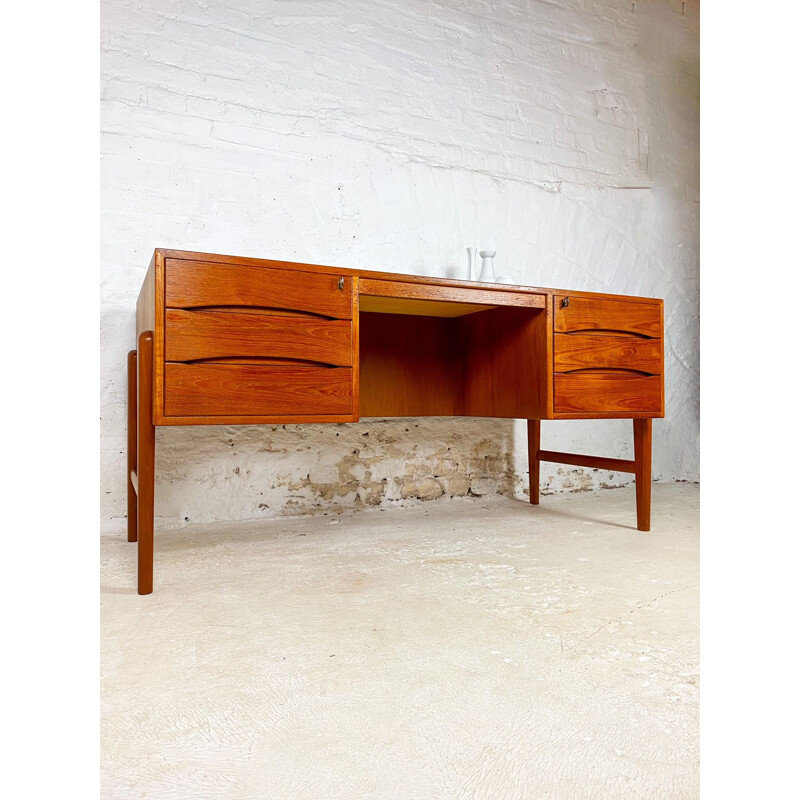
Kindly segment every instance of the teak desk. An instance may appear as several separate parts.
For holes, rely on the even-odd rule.
[[[129,352],[128,541],[138,541],[138,592],[146,595],[153,590],[155,425],[331,423],[356,422],[362,417],[467,416],[527,419],[530,468],[530,503],[538,504],[541,460],[635,474],[638,529],[650,530],[652,418],[664,416],[663,301],[655,299],[471,282],[156,248],[137,302],[137,350]],[[540,420],[633,418],[634,461],[540,450]]]

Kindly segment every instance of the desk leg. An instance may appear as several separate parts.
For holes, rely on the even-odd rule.
[[[137,496],[132,474],[136,472],[137,446],[137,350],[133,350],[128,353],[127,365],[128,371],[128,423],[127,456],[127,526],[128,542],[137,542]]]
[[[540,462],[539,456],[540,444],[540,430],[541,424],[540,420],[527,420],[528,432],[529,477],[529,492],[531,504],[539,504]]]
[[[635,479],[637,514],[637,528],[641,531],[650,531],[651,483],[652,419],[633,419],[634,437],[635,471]]]
[[[153,589],[153,543],[154,509],[155,429],[153,422],[153,335],[151,331],[145,331],[140,334],[138,342],[138,358],[137,405],[138,409],[137,434],[138,524],[138,594],[150,594]]]

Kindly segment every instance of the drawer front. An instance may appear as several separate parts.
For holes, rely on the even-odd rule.
[[[661,415],[661,376],[646,376],[633,374],[596,372],[590,373],[558,374],[554,376],[554,413],[595,413],[600,414],[642,412],[649,412],[657,415]]]
[[[563,295],[555,295],[554,329],[556,333],[598,330],[615,331],[638,334],[650,337],[661,337],[661,304]]]
[[[352,278],[329,274],[194,261],[167,259],[165,270],[165,306],[174,308],[227,307],[234,306],[284,310],[325,316],[338,319],[351,319],[353,306],[352,293]]]
[[[545,308],[545,295],[531,292],[516,292],[509,290],[455,287],[436,284],[414,283],[365,278],[360,278],[359,293],[362,297],[377,297],[395,299],[399,310],[390,313],[406,313],[402,308],[403,303],[411,303],[412,309],[415,301],[494,306],[517,306],[531,308]],[[391,309],[391,305],[378,303],[373,305],[373,309],[365,309],[380,311],[382,307]],[[449,314],[443,313],[433,315],[452,316]],[[424,316],[425,311],[416,311]]]
[[[353,409],[351,368],[267,366],[247,364],[198,364],[166,363],[165,368],[165,415],[178,417],[199,416],[265,416],[344,415],[351,414]]]
[[[350,320],[333,320],[310,317],[276,316],[265,313],[198,310],[167,309],[165,317],[165,360],[182,362],[212,359],[236,359],[249,358],[311,362],[334,366],[351,366],[353,361],[352,348],[352,324]]]
[[[635,370],[652,374],[662,374],[661,340],[599,333],[580,333],[578,334],[554,334],[554,370],[560,372],[590,368],[610,368]]]

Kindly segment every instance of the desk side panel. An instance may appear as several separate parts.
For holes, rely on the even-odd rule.
[[[459,349],[463,362],[463,381],[460,401],[461,413],[468,416],[532,419],[546,418],[550,415],[552,365],[548,309],[545,301],[545,308],[538,310],[522,308],[497,308],[459,318]]]
[[[353,421],[358,421],[360,417],[360,389],[361,385],[360,368],[360,309],[359,280],[357,276],[352,279],[352,334],[351,338],[352,344],[352,395],[353,401],[352,405]]]
[[[136,311],[136,342],[143,331],[153,331],[153,381],[153,424],[163,424],[164,390],[164,261],[162,250],[156,249],[153,255],[137,300]]]
[[[144,280],[137,299],[136,308],[136,342],[141,333],[148,330],[155,331],[155,287],[156,253],[154,253],[146,272]]]

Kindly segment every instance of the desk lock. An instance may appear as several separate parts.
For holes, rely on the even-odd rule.
[[[340,277],[338,281],[338,286],[339,290],[343,290],[344,286],[344,278],[342,277]]]
[[[569,297],[563,297],[561,301],[561,308],[565,308],[569,306]]]

